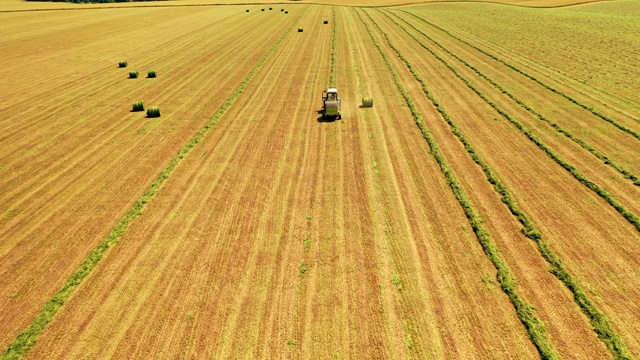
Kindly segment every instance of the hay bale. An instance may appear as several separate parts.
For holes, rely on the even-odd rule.
[[[127,61],[120,61],[119,63],[119,67],[122,68],[128,67],[126,66],[128,65]]]
[[[374,107],[373,106],[373,98],[369,97],[363,97],[362,100],[362,106],[366,108]]]
[[[323,23],[324,24],[328,24],[328,20],[324,20]]]
[[[138,102],[133,103],[133,107],[132,111],[136,112],[140,111],[144,111],[144,103],[142,101],[138,101]]]
[[[303,28],[298,28],[298,32],[303,32]]]
[[[159,107],[150,107],[147,111],[147,117],[152,118],[160,117],[161,115]]]
[[[138,72],[136,71],[130,71],[129,74],[129,78],[134,79],[138,77]]]
[[[283,13],[288,14],[288,11],[286,11]]]
[[[247,12],[251,11],[247,9],[246,12]]]

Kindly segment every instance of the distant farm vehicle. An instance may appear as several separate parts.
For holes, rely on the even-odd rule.
[[[373,107],[373,98],[369,97],[363,97],[362,100],[362,107],[367,108]]]
[[[323,107],[322,112],[323,118],[327,118],[331,117],[341,119],[341,101],[338,95],[337,88],[330,88],[322,93]]]

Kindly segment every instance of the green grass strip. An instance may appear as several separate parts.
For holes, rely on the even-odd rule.
[[[170,175],[180,162],[202,139],[207,132],[216,125],[219,120],[242,92],[250,81],[266,61],[276,50],[278,46],[295,27],[302,15],[302,13],[254,67],[211,119],[171,160],[154,181],[151,186],[126,214],[123,218],[100,244],[89,254],[80,267],[54,296],[46,303],[41,311],[36,316],[32,323],[21,333],[17,337],[0,357],[1,360],[18,359],[27,353],[35,344],[38,338],[75,290],[97,265],[102,258],[105,251],[117,244],[134,219],[142,214],[145,207],[158,192],[162,184]]]
[[[557,131],[573,141],[579,145],[597,158],[613,168],[623,175],[626,179],[630,179],[636,186],[640,186],[640,178],[627,170],[605,155],[601,153],[581,139],[568,132],[555,122],[536,111],[536,110],[514,95],[509,92],[503,87],[478,69],[448,49],[431,37],[402,18],[397,17],[402,21],[436,45],[448,54],[469,68],[496,88],[506,95],[523,108],[531,113],[541,120],[547,123]],[[432,51],[423,44],[420,44],[426,49],[433,53]]]
[[[447,30],[432,23],[412,13],[405,10],[399,10],[415,17],[421,21],[430,25],[440,30],[455,39],[467,45],[476,50],[497,61],[553,92],[563,97],[573,103],[592,113],[592,114],[613,125],[624,132],[629,134],[639,140],[640,140],[640,134],[626,127],[600,112],[595,109],[594,107],[588,106],[580,102],[576,99],[553,87],[544,83],[535,77],[523,71],[515,66],[484,50],[456,36]]]
[[[337,29],[336,20],[335,7],[332,6],[332,17],[333,17],[332,21],[333,25],[332,32],[332,43],[331,64],[330,71],[329,88],[335,88],[335,82],[336,62],[335,58],[336,54],[337,44]]]
[[[362,18],[358,12],[360,19],[364,24],[378,50],[384,59],[389,70],[399,90],[411,111],[414,119],[430,148],[430,152],[437,162],[453,193],[460,204],[484,252],[497,270],[497,278],[502,290],[509,298],[516,311],[518,317],[524,326],[532,342],[536,347],[542,359],[559,359],[558,355],[550,344],[544,324],[536,315],[533,306],[525,302],[518,294],[516,288],[517,283],[508,267],[499,254],[499,250],[484,227],[484,222],[452,171],[450,166],[440,151],[436,141],[424,123],[423,119],[403,85],[389,58],[376,39],[368,25]],[[387,36],[369,15],[365,12],[370,21],[374,24],[385,38],[388,44],[411,70],[411,67],[392,44]],[[432,98],[432,101],[442,116],[448,116],[440,104]]]
[[[515,199],[493,171],[484,161],[473,147],[470,142],[447,114],[445,119],[450,126],[454,134],[461,142],[475,163],[481,167],[489,183],[493,185],[496,192],[501,195],[501,200],[522,225],[522,233],[537,244],[539,252],[550,265],[550,272],[564,284],[573,294],[574,300],[589,319],[594,330],[598,336],[605,344],[615,359],[630,359],[631,355],[623,341],[615,331],[605,315],[599,310],[595,304],[584,292],[578,282],[565,268],[559,257],[553,252],[535,224],[520,208]],[[425,82],[413,69],[409,68],[414,77],[421,85],[422,90],[428,98],[432,99],[433,95],[428,88]],[[385,13],[388,18],[402,29],[417,42],[442,62],[442,59],[399,24]]]
[[[640,232],[640,218],[615,199],[614,197],[601,187],[590,180],[573,166],[559,156],[530,130],[501,108],[484,94],[445,60],[433,53],[444,64],[460,79],[472,90],[501,115],[515,126],[521,132],[542,150],[552,159],[566,170],[580,182],[598,195],[611,206]]]

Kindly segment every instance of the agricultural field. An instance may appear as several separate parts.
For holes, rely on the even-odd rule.
[[[373,4],[334,1],[215,5],[203,0],[83,5],[0,0],[0,245],[0,359],[166,358],[617,359],[640,358],[640,121],[640,4],[630,0],[585,3],[558,0],[414,3],[381,0]],[[341,95],[341,120],[322,117],[321,92],[335,86]],[[374,107],[361,106],[362,97],[374,98]]]

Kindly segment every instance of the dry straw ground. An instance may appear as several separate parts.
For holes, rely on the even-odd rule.
[[[0,275],[0,341],[6,358],[301,358],[640,358],[640,247],[640,116],[637,56],[640,52],[640,8],[635,1],[615,1],[545,9],[520,6],[567,5],[562,2],[400,4],[380,1],[376,8],[300,2],[272,5],[215,5],[188,0],[157,3],[92,5],[4,1],[0,3]],[[319,116],[321,91],[331,85],[340,89],[343,120],[327,121]],[[162,118],[147,118],[130,107],[139,100],[162,109]],[[127,79],[129,71],[158,71],[156,79]],[[374,108],[358,107],[366,95],[375,98]],[[29,11],[68,7],[81,10]]]

